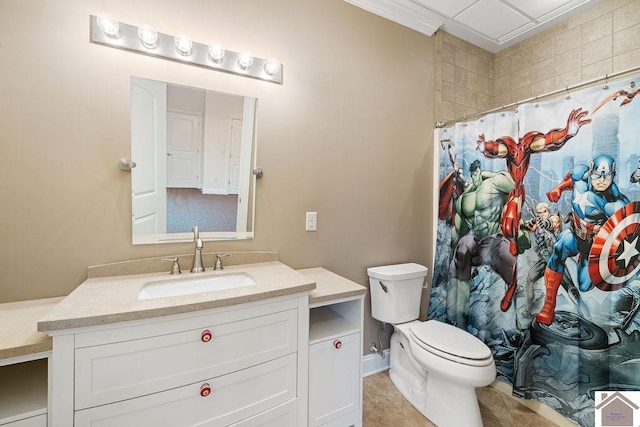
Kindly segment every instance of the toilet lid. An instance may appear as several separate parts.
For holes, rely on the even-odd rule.
[[[476,337],[465,331],[454,326],[434,320],[413,324],[410,329],[414,338],[414,342],[426,350],[440,354],[445,353],[452,356],[456,359],[462,358],[468,360],[472,365],[474,361],[486,360],[492,357],[490,348]]]

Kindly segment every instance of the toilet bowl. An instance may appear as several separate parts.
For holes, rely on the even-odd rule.
[[[482,422],[475,389],[491,384],[496,376],[496,368],[490,349],[481,341],[466,331],[445,323],[434,320],[423,322],[418,321],[422,288],[427,272],[426,267],[411,263],[369,268],[372,316],[383,323],[391,323],[394,329],[390,344],[390,378],[402,395],[420,412],[440,427],[457,426],[482,426]]]

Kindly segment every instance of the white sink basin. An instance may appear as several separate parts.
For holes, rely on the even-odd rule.
[[[138,299],[142,300],[155,298],[186,295],[236,288],[255,285],[256,283],[252,277],[244,273],[232,273],[234,274],[193,277],[152,281],[144,284],[138,294]]]

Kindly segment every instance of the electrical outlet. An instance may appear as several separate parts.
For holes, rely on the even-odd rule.
[[[306,212],[306,231],[316,231],[317,229],[317,212]]]

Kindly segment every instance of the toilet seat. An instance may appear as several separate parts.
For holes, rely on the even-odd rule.
[[[423,349],[440,357],[459,363],[471,366],[486,366],[494,362],[490,350],[484,343],[474,336],[454,326],[434,320],[423,322],[417,322],[409,327],[411,341]]]

